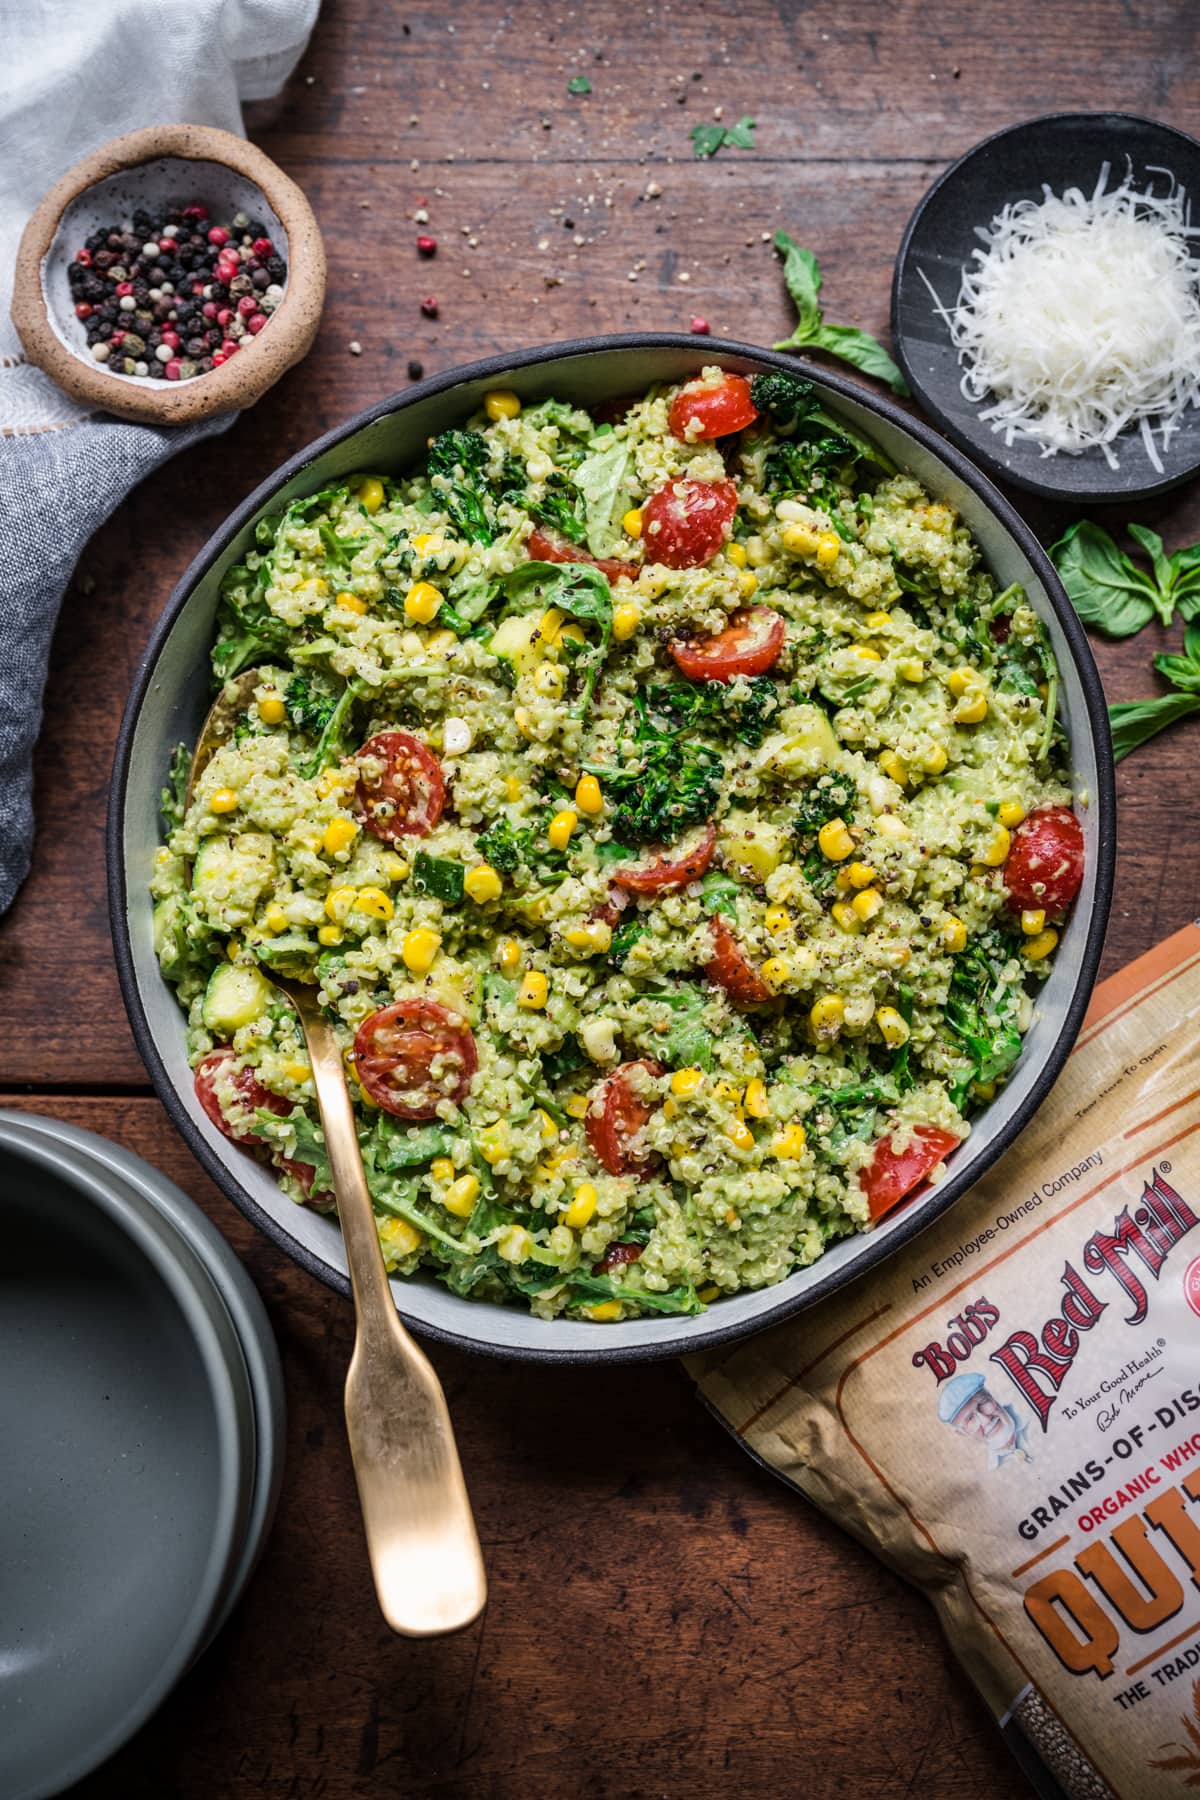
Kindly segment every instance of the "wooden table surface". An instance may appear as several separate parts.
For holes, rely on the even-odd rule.
[[[86,1124],[141,1152],[191,1192],[239,1250],[265,1298],[283,1352],[290,1404],[287,1486],[266,1557],[228,1628],[140,1737],[79,1790],[89,1800],[284,1800],[285,1796],[710,1796],[1015,1796],[1028,1792],[917,1596],[753,1465],[699,1406],[679,1366],[538,1372],[438,1350],[487,1556],[492,1596],[484,1621],[454,1641],[418,1645],[391,1639],[373,1605],[338,1400],[351,1337],[350,1307],[290,1264],[224,1201],[190,1158],[151,1091],[125,1022],[109,949],[102,839],[109,763],[120,711],[148,630],[186,564],[231,508],[284,458],[350,413],[407,384],[410,359],[431,373],[488,353],[583,333],[685,327],[697,312],[719,333],[770,344],[791,322],[770,236],[781,225],[820,253],[829,317],[885,333],[892,262],[909,211],[942,167],[985,134],[1040,111],[1102,107],[1149,112],[1185,128],[1200,125],[1200,14],[1184,0],[1018,0],[1007,7],[861,0],[742,0],[733,13],[665,0],[575,7],[486,0],[466,6],[328,0],[307,54],[281,100],[252,109],[250,133],[312,197],[330,253],[330,296],[315,351],[225,437],[177,458],[117,511],[86,552],[57,634],[38,758],[34,871],[0,931],[0,1089],[5,1103]],[[1115,968],[1194,914],[1200,879],[1192,774],[1199,738],[1183,727],[1121,767],[1120,864],[1105,970]],[[1096,650],[1111,699],[1150,693],[1158,631]],[[757,148],[693,162],[688,132],[716,109],[757,119]],[[1200,537],[1200,503],[1192,487],[1135,515],[1164,529],[1170,547]],[[423,204],[441,247],[432,263],[416,259],[412,214]],[[1065,520],[1017,498],[1047,540]],[[593,93],[569,96],[568,79],[585,72]],[[435,323],[418,312],[429,292],[441,302]]]

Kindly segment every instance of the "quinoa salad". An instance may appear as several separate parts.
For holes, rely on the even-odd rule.
[[[156,952],[184,1010],[199,1103],[225,1136],[271,1162],[297,1205],[331,1210],[330,1176],[303,1034],[272,973],[313,982],[340,1037],[386,1264],[401,1276],[427,1271],[460,1295],[600,1322],[651,1314],[698,1314],[722,1296],[775,1283],[942,1175],[945,1161],[1013,1069],[1084,865],[1056,708],[1057,672],[1043,626],[1019,587],[999,591],[955,512],[822,407],[811,384],[785,373],[744,378],[709,366],[692,381],[587,411],[498,389],[468,424],[431,440],[423,467],[403,475],[369,470],[258,523],[253,546],[224,578],[212,664],[230,729],[187,795],[188,748],[181,746],[163,802],[167,831],[153,874]]]

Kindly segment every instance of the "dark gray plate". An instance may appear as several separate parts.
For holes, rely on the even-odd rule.
[[[962,270],[979,244],[975,228],[987,226],[1007,202],[1041,198],[1044,183],[1060,194],[1071,185],[1090,193],[1108,161],[1114,184],[1124,176],[1128,158],[1137,187],[1163,186],[1168,169],[1195,199],[1200,218],[1200,143],[1181,131],[1149,119],[1121,113],[1064,113],[1044,116],[1010,127],[975,146],[941,175],[917,206],[901,243],[892,286],[892,332],[896,353],[916,399],[950,437],[993,476],[1052,499],[1095,504],[1146,497],[1176,487],[1200,468],[1200,410],[1192,408],[1162,458],[1165,473],[1155,471],[1136,427],[1113,445],[1121,467],[1111,469],[1101,450],[1043,458],[1036,444],[1019,441],[1010,446],[978,418],[978,409],[961,394],[961,368],[944,321],[937,315],[922,272],[947,308],[957,300]]]
[[[0,1370],[0,1590],[0,1793],[8,1800],[31,1800],[58,1792],[102,1761],[148,1717],[201,1648],[237,1565],[245,1512],[238,1471],[245,1454],[223,1348],[209,1315],[156,1231],[148,1229],[107,1182],[65,1163],[54,1147],[0,1126]]]

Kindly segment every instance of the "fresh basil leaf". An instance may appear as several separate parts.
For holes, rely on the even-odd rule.
[[[725,142],[731,146],[750,149],[754,148],[753,132],[756,128],[755,121],[748,116],[744,116],[733,126],[725,130]]]
[[[775,247],[784,259],[784,279],[797,309],[797,324],[791,336],[774,345],[776,350],[798,348],[810,345],[838,358],[889,384],[897,395],[908,396],[909,390],[899,369],[885,349],[869,334],[852,327],[825,325],[818,297],[821,285],[821,275],[815,254],[799,245],[783,230],[776,230]]]
[[[822,279],[817,259],[813,252],[796,244],[786,231],[777,229],[774,240],[775,248],[784,258],[783,278],[797,310],[798,318],[796,332],[785,343],[776,345],[776,350],[805,340],[809,328],[820,324],[822,315],[818,297]]]
[[[1200,661],[1187,654],[1160,653],[1154,656],[1153,665],[1158,672],[1165,676],[1175,689],[1183,693],[1200,694]]]
[[[586,95],[592,93],[592,84],[586,75],[578,75],[571,78],[567,84],[567,92],[572,95]]]
[[[884,347],[871,335],[856,328],[822,324],[806,340],[813,346],[888,384],[894,393],[902,397],[909,396],[909,388],[900,370]]]
[[[1083,622],[1116,639],[1134,634],[1162,610],[1160,590],[1117,546],[1107,531],[1090,520],[1074,523],[1049,552],[1077,613]],[[1170,605],[1165,621],[1170,619]]]
[[[713,156],[725,141],[725,128],[719,124],[706,123],[695,126],[690,133],[694,159],[704,159]]]
[[[1130,523],[1127,527],[1128,534],[1150,557],[1156,583],[1164,594],[1170,593],[1176,575],[1175,558],[1167,555],[1160,535],[1149,528],[1136,523]]]
[[[1162,730],[1200,710],[1200,694],[1175,692],[1148,700],[1110,705],[1109,714],[1112,736],[1114,760],[1118,762]]]

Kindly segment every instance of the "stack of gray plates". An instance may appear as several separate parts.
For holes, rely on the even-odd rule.
[[[36,1800],[58,1793],[107,1758],[141,1726],[224,1623],[249,1577],[271,1523],[282,1473],[284,1397],[277,1349],[259,1296],[224,1240],[179,1189],[140,1159],[91,1133],[32,1115],[0,1110],[0,1781],[3,1800]]]

